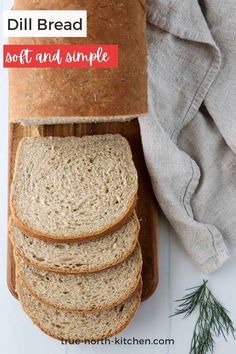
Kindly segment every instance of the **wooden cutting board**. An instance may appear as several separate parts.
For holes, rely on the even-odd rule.
[[[143,258],[143,287],[142,300],[148,299],[156,289],[158,282],[158,274],[157,239],[158,229],[157,204],[153,193],[149,176],[146,167],[143,154],[139,127],[137,118],[131,122],[123,123],[80,124],[68,125],[34,126],[23,126],[16,124],[10,124],[9,151],[9,188],[11,183],[14,167],[15,157],[18,144],[22,137],[33,136],[78,136],[111,133],[119,133],[128,139],[132,149],[134,161],[139,175],[139,187],[137,211],[141,225],[141,229],[139,238],[142,250]],[[11,243],[8,237],[8,287],[12,294],[17,298],[15,287],[15,265],[13,252]]]

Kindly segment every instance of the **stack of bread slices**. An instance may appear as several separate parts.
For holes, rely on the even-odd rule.
[[[140,226],[135,210],[138,187],[138,179],[130,148],[126,139],[119,135],[102,135],[64,138],[50,137],[25,138],[19,143],[15,164],[15,168],[11,191],[10,203],[12,220],[10,234],[14,249],[17,268],[17,290],[22,307],[35,324],[50,336],[60,339],[86,341],[108,338],[118,333],[128,325],[140,304],[142,284],[141,276],[142,258],[138,238]]]

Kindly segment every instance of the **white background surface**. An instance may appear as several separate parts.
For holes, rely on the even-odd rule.
[[[160,232],[159,252],[160,258],[159,262],[160,278],[158,289],[153,296],[142,305],[130,327],[120,335],[127,338],[137,337],[135,338],[172,338],[176,341],[174,346],[101,346],[64,346],[59,342],[48,337],[32,324],[30,320],[23,312],[19,304],[8,291],[6,280],[7,247],[7,167],[8,161],[7,90],[7,69],[1,69],[0,85],[1,97],[0,160],[0,353],[7,354],[42,354],[46,353],[55,354],[65,353],[70,354],[77,353],[92,354],[108,353],[115,354],[124,353],[137,354],[141,353],[176,354],[188,354],[196,314],[192,318],[183,320],[179,317],[169,318],[169,315],[173,314],[175,306],[174,300],[183,296],[185,289],[199,284],[203,278],[208,279],[211,287],[231,313],[231,317],[236,325],[236,253],[222,269],[209,276],[204,275],[194,266],[177,240],[173,231],[163,216],[160,215]],[[226,344],[223,339],[217,339],[215,354],[236,354],[236,342],[230,337]],[[1,1],[1,10],[10,9],[11,1]]]

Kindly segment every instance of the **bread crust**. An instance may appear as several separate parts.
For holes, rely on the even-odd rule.
[[[116,335],[128,327],[128,326],[135,315],[141,303],[142,284],[142,280],[141,280],[136,291],[137,291],[139,295],[135,302],[136,304],[134,307],[134,309],[130,315],[128,320],[124,325],[120,327],[115,331],[107,336],[103,336],[95,338],[85,339],[79,342],[83,343],[87,341],[97,340],[96,341],[107,339],[112,337]],[[43,326],[36,319],[31,316],[27,310],[27,309],[23,304],[21,300],[21,295],[19,289],[17,289],[18,294],[20,301],[21,306],[23,310],[28,316],[35,325],[43,332],[47,335],[55,339],[60,340],[73,340],[72,338],[64,338],[54,335],[43,328]],[[75,340],[79,338],[74,338],[74,340]]]
[[[84,242],[89,241],[96,240],[111,233],[116,231],[126,224],[133,213],[137,205],[138,195],[136,191],[131,197],[126,212],[118,218],[110,225],[106,227],[101,228],[94,233],[86,233],[75,236],[57,235],[52,235],[44,233],[34,230],[21,220],[17,213],[14,203],[12,189],[11,187],[10,196],[10,211],[13,222],[23,233],[29,236],[50,242],[64,243],[77,242]],[[15,160],[15,169],[18,163],[21,147],[26,139],[27,141],[27,137],[20,139],[17,150]],[[128,145],[127,146],[129,153],[132,159],[132,152],[129,144],[125,138]],[[13,186],[15,182],[16,176],[15,170],[13,176],[11,186]]]
[[[129,292],[124,295],[121,299],[104,307],[102,306],[92,309],[82,309],[84,308],[79,309],[73,308],[75,309],[69,309],[65,307],[61,306],[54,305],[54,304],[43,299],[34,292],[29,286],[24,278],[22,273],[19,271],[18,273],[24,285],[32,296],[36,298],[39,301],[50,307],[54,308],[55,310],[59,310],[63,312],[70,313],[95,313],[111,309],[121,304],[133,294],[137,288],[137,287],[140,282],[141,278],[141,271],[137,277],[134,285]]]
[[[47,116],[41,117],[36,117],[38,116],[33,117],[17,118],[11,119],[16,123],[21,124],[26,126],[29,125],[42,125],[65,124],[69,124],[92,123],[97,123],[124,122],[128,122],[132,120],[141,116],[144,116],[144,114],[137,114],[139,113],[128,116],[108,116],[100,117],[102,116],[92,117],[78,117],[74,116],[56,117],[51,117]]]
[[[19,216],[18,216],[12,199],[11,197],[10,204],[10,208],[11,216],[15,225],[25,234],[29,236],[50,242],[65,243],[81,242],[79,241],[83,242],[95,240],[99,239],[101,237],[106,236],[116,231],[126,224],[129,219],[132,215],[135,209],[137,202],[137,195],[136,192],[131,201],[128,209],[126,213],[118,218],[113,224],[106,228],[101,228],[97,232],[92,234],[90,233],[85,233],[77,236],[69,237],[64,235],[62,236],[58,236],[46,234],[32,229],[20,220]]]
[[[131,248],[126,250],[122,257],[115,261],[117,262],[110,263],[106,263],[99,267],[98,266],[93,268],[91,267],[87,270],[79,270],[77,271],[68,269],[64,269],[56,267],[55,268],[51,267],[42,266],[35,262],[34,262],[26,257],[16,246],[13,239],[12,234],[12,229],[9,220],[9,225],[8,234],[11,241],[15,249],[15,253],[20,257],[28,264],[40,270],[42,270],[54,273],[58,273],[63,275],[69,274],[73,275],[80,274],[88,274],[97,273],[97,272],[111,268],[121,263],[125,260],[132,254],[136,247],[138,242],[138,237],[140,229],[140,225],[141,224],[137,223],[136,231],[135,232],[136,242],[133,243]]]
[[[10,38],[10,44],[21,45],[47,44],[58,45],[115,44],[119,46],[119,67],[114,69],[88,68],[83,69],[69,68],[49,68],[45,69],[39,68],[23,68],[19,70],[11,69],[9,73],[9,79],[10,95],[9,99],[10,105],[9,109],[11,122],[32,123],[32,118],[35,124],[54,124],[57,117],[56,123],[65,123],[65,119],[69,122],[77,117],[76,122],[91,121],[91,117],[98,122],[102,120],[113,121],[113,117],[125,116],[137,116],[147,112],[147,63],[146,28],[146,14],[144,1],[130,1],[124,0],[114,1],[100,0],[96,3],[94,0],[52,1],[41,0],[37,1],[19,0],[14,3],[14,10],[73,10],[86,9],[89,15],[88,20],[88,38]],[[54,120],[50,121],[51,116]]]
[[[91,309],[82,308],[78,309],[77,308],[71,309],[73,308],[69,309],[63,306],[59,306],[52,303],[43,299],[38,295],[35,292],[27,283],[27,281],[24,276],[19,267],[16,269],[18,269],[18,273],[22,281],[29,292],[31,294],[37,299],[41,302],[45,304],[63,312],[80,312],[93,313],[110,309],[122,303],[127,299],[134,293],[138,286],[141,280],[142,261],[141,248],[139,244],[138,243],[137,247],[139,251],[140,272],[137,275],[135,281],[133,285],[129,290],[129,291],[124,293],[123,297],[116,301],[105,306],[99,306],[95,308]]]

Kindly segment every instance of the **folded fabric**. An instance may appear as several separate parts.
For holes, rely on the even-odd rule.
[[[229,250],[236,246],[236,124],[236,4],[234,0],[199,1],[179,0],[147,0],[148,19],[149,67],[149,109],[148,118],[140,118],[140,123],[144,153],[155,193],[160,205],[191,257],[200,267],[203,272],[212,272],[221,266],[230,256]]]

